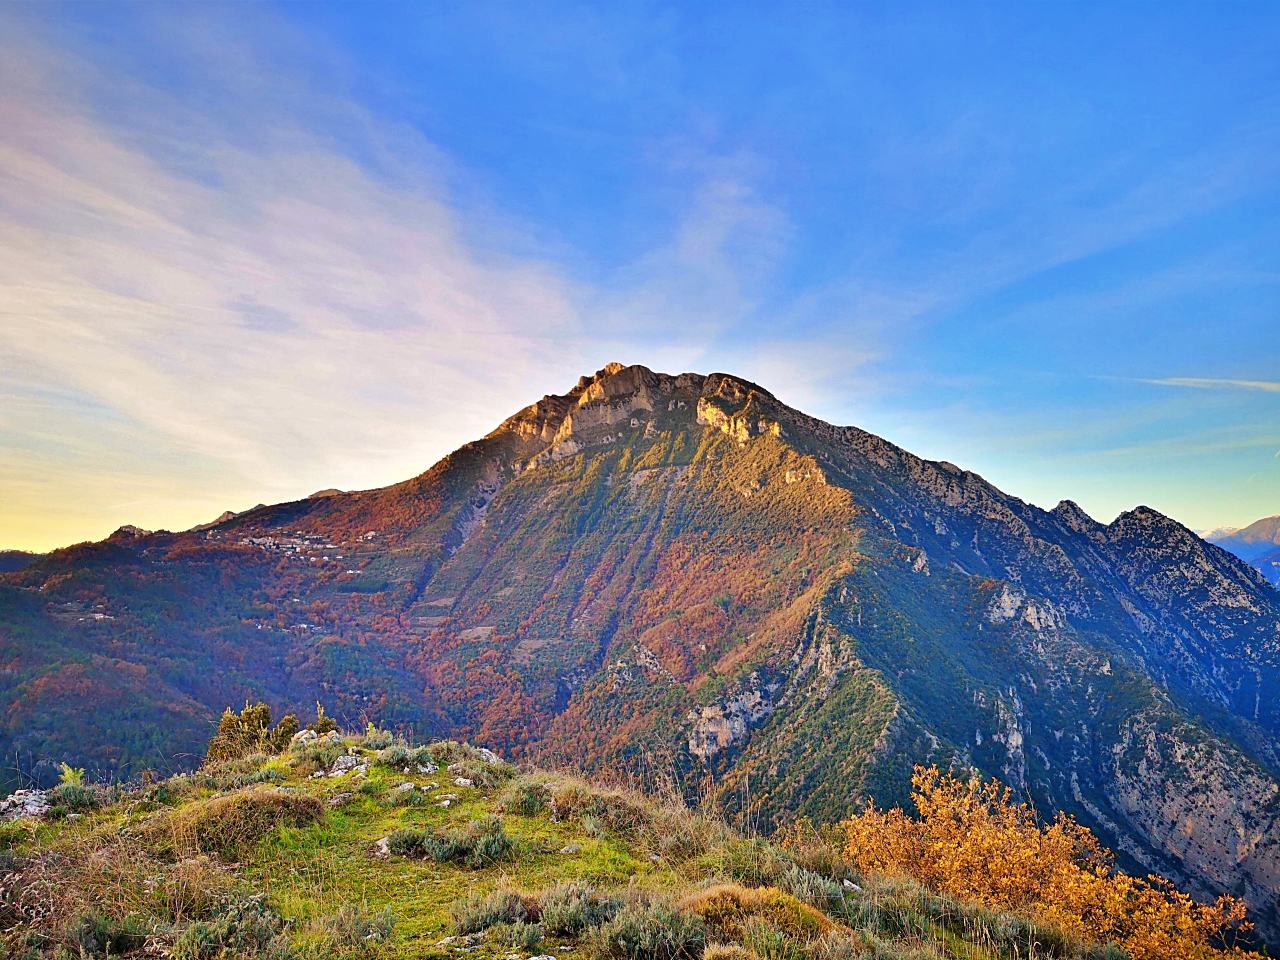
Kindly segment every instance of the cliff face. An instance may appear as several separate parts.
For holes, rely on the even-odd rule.
[[[760,386],[723,374],[671,376],[613,364],[559,396],[547,396],[414,479],[392,487],[261,508],[184,535],[142,534],[58,553],[6,578],[0,600],[0,632],[13,666],[0,688],[10,703],[10,746],[68,760],[86,738],[106,745],[91,757],[102,770],[137,768],[197,711],[260,695],[285,708],[323,698],[331,712],[481,740],[527,755],[597,770],[668,771],[692,786],[711,778],[726,808],[767,825],[801,814],[832,821],[866,802],[904,803],[912,763],[958,764],[1004,780],[1044,810],[1066,809],[1097,830],[1131,866],[1159,870],[1200,893],[1242,891],[1268,935],[1276,937],[1280,596],[1255,570],[1146,507],[1100,525],[1069,501],[1043,512],[951,464],[924,461],[858,428],[831,426],[785,406]],[[156,702],[148,744],[121,744],[110,691],[127,687],[112,663],[134,670],[130,696],[151,688]],[[68,654],[103,692],[92,737],[70,738]]]

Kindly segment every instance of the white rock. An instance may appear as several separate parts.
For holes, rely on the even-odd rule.
[[[11,820],[44,815],[48,811],[50,806],[47,800],[45,791],[30,789],[20,789],[0,802],[0,819],[6,819]]]
[[[328,776],[332,778],[340,777],[352,772],[358,772],[363,773],[367,768],[367,762],[362,762],[361,758],[354,756],[346,755],[337,758],[330,769]]]
[[[456,786],[463,787],[470,787],[474,785],[474,781],[467,778],[459,777],[454,780]]]
[[[571,843],[560,850],[561,854],[572,855],[577,854],[581,852],[581,845],[576,843]]]
[[[438,805],[442,808],[448,808],[451,804],[452,801],[447,798],[440,801]]]
[[[843,886],[847,889],[852,890],[856,892],[861,892],[862,888],[858,885],[847,879],[843,880]]]
[[[483,760],[490,764],[499,764],[503,762],[501,758],[493,751],[486,748],[479,748],[479,752]]]

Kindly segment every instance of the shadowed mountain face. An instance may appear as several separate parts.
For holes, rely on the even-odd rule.
[[[835,427],[787,408],[761,387],[726,375],[666,375],[612,364],[562,396],[545,397],[408,483],[256,509],[186,535],[124,530],[103,543],[64,549],[0,580],[0,621],[7,752],[21,761],[67,759],[119,773],[195,755],[221,707],[253,696],[292,710],[322,699],[330,713],[480,741],[511,753],[593,769],[673,770],[690,782],[712,782],[728,809],[776,823],[801,814],[828,822],[866,803],[904,803],[912,763],[962,764],[1006,781],[1043,810],[1065,809],[1096,829],[1132,868],[1155,868],[1200,894],[1229,890],[1244,896],[1272,939],[1280,877],[1280,595],[1256,569],[1144,507],[1102,526],[1069,501],[1043,512],[951,464],[926,462],[860,429]]]
[[[1259,520],[1242,529],[1225,532],[1221,535],[1205,534],[1208,540],[1239,557],[1259,569],[1272,584],[1280,586],[1280,515]]]
[[[18,550],[0,550],[0,573],[7,573],[22,569],[39,559],[40,555]]]

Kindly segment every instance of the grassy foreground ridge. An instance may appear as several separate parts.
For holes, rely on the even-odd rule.
[[[1162,886],[1128,878],[1119,887],[1097,842],[1065,820],[1044,829],[992,785],[965,784],[926,770],[918,776],[919,821],[872,809],[826,834],[801,821],[770,839],[742,835],[708,810],[692,810],[676,796],[649,796],[556,773],[517,769],[488,751],[448,740],[416,747],[372,727],[362,735],[341,734],[325,717],[295,737],[292,717],[271,731],[266,708],[249,708],[239,716],[228,711],[202,768],[161,782],[102,787],[80,784],[74,770],[47,797],[47,813],[0,824],[0,923],[4,957],[167,956],[185,960],[208,958],[396,957],[621,960],[843,960],[847,958],[1071,958],[1099,960],[1257,956],[1223,944],[1242,916],[1233,902],[1199,906]],[[1110,943],[1090,942],[1089,933],[1102,930]]]

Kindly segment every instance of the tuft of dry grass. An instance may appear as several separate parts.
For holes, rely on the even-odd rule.
[[[226,795],[192,803],[176,811],[166,819],[175,852],[233,854],[259,841],[278,827],[302,827],[324,820],[325,806],[318,798],[302,794],[261,788],[248,788]]]
[[[737,940],[742,938],[745,924],[750,918],[759,917],[776,926],[789,937],[806,942],[816,940],[832,931],[834,924],[820,912],[781,890],[772,887],[750,888],[731,883],[722,883],[695,891],[681,900],[677,907],[700,918],[714,936],[722,940]]]

